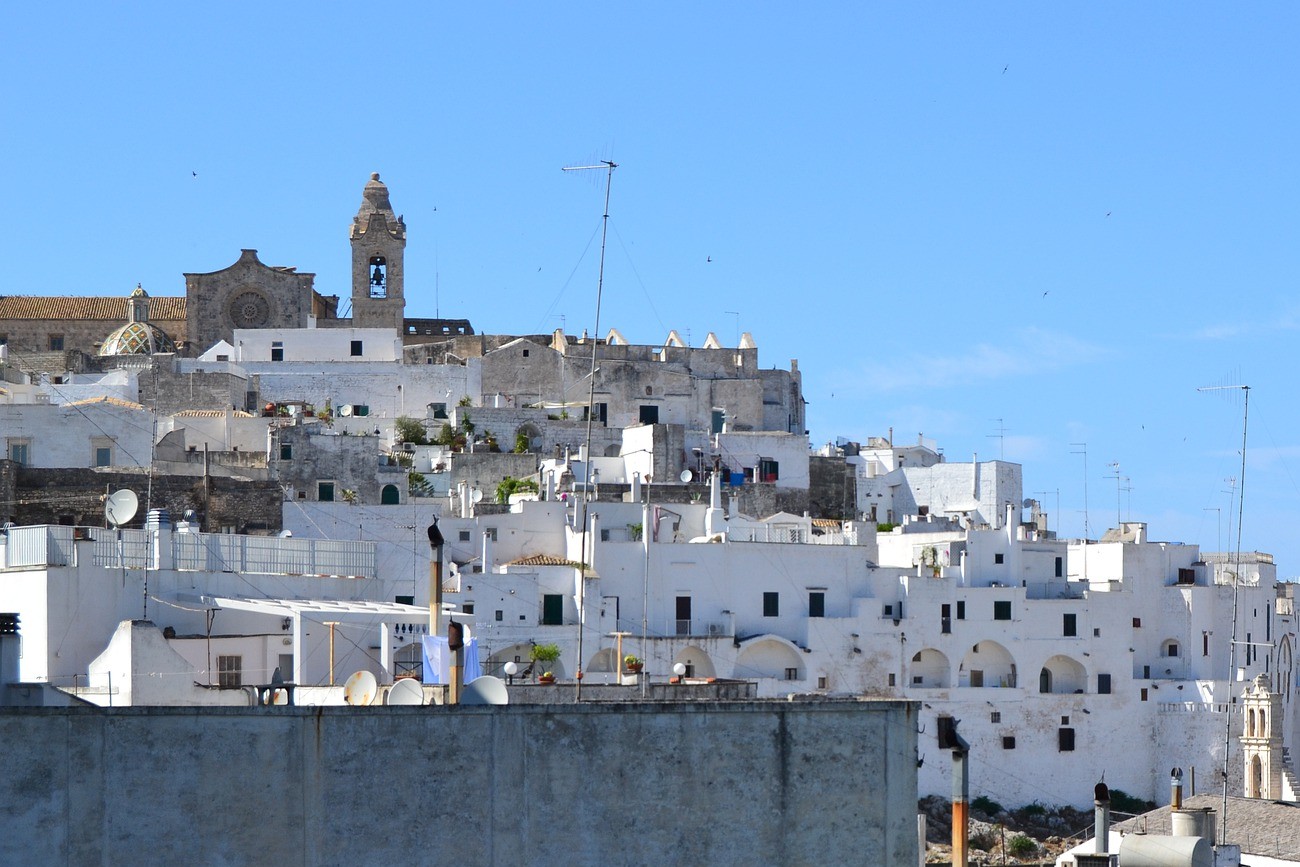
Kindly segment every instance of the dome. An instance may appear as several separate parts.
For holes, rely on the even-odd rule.
[[[172,353],[176,351],[175,343],[162,329],[150,323],[137,321],[129,323],[113,331],[103,343],[98,352],[98,356],[151,355],[157,353]]]
[[[389,199],[388,187],[379,179],[379,173],[371,173],[371,178],[366,184],[363,190],[363,203],[361,207],[361,213],[376,211],[385,212],[391,212],[392,208]]]

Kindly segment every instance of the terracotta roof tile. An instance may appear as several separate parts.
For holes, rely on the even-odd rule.
[[[512,566],[564,566],[576,568],[581,567],[580,563],[563,558],[545,554],[534,554],[511,561],[505,565]]]
[[[97,320],[117,322],[125,322],[128,318],[128,299],[124,297],[52,296],[0,296],[0,319],[23,320]],[[184,320],[186,316],[186,298],[175,296],[160,296],[150,298],[149,320],[153,322],[176,320]]]
[[[66,407],[76,407],[101,404],[106,404],[130,409],[141,410],[146,409],[143,405],[133,402],[110,396],[101,396],[67,403],[62,405]]]
[[[221,410],[204,410],[192,409],[190,410],[184,410],[174,413],[172,417],[219,418],[225,417],[227,411]],[[255,416],[245,411],[236,410],[231,413],[232,418],[251,418]]]

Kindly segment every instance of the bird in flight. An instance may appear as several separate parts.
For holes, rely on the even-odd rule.
[[[197,178],[197,173],[196,171],[192,171],[192,176],[195,178]]]
[[[1004,74],[1005,74],[1009,68],[1009,65],[1005,66],[1002,72]]]
[[[706,258],[706,262],[711,264],[712,260],[711,255]]]
[[[1042,297],[1047,297],[1047,294],[1048,296],[1050,290],[1046,290],[1048,291],[1044,291]]]

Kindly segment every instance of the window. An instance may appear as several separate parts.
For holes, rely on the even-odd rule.
[[[971,670],[970,675],[970,686],[973,688],[982,688],[984,685],[984,672],[981,670]]]
[[[1106,673],[1099,673],[1097,677],[1097,692],[1100,694],[1111,694],[1111,675]]]
[[[1148,701],[1148,688],[1141,688],[1140,693],[1140,701],[1144,702]]]
[[[763,592],[763,617],[775,617],[779,616],[779,592]]]
[[[318,501],[323,502],[333,502],[335,499],[335,483],[331,481],[318,482]]]
[[[396,485],[390,484],[384,486],[381,490],[380,505],[395,505],[400,503],[400,492]]]
[[[1055,559],[1055,577],[1062,577],[1063,573],[1063,558],[1058,555]]]
[[[1063,637],[1077,637],[1077,615],[1074,613],[1063,613]]]
[[[882,613],[882,617],[893,617],[894,608],[893,604],[887,604],[883,606]]]
[[[50,351],[64,351],[64,336],[61,334],[50,334],[48,340],[48,347]]]
[[[1166,657],[1179,657],[1179,646],[1177,642],[1171,641],[1166,644]],[[1248,636],[1248,642],[1249,640],[1249,634]]]
[[[369,258],[370,273],[369,288],[369,295],[373,298],[387,298],[387,271],[386,258],[381,255],[374,255]]]
[[[1007,600],[994,601],[994,620],[1011,620],[1011,601]]]
[[[523,349],[522,352],[522,357],[527,358],[530,354],[530,350],[528,349]]]
[[[444,402],[436,402],[429,405],[432,411],[432,417],[435,419],[448,419],[447,404]]]
[[[544,594],[543,599],[543,608],[541,625],[562,625],[563,619],[563,596],[560,594]]]
[[[273,341],[271,347],[271,361],[275,362],[284,361],[284,354],[283,343],[280,341]]]
[[[823,618],[825,615],[825,593],[821,591],[811,591],[809,594],[809,618]]]
[[[112,466],[112,451],[111,447],[105,446],[95,446],[94,466],[99,467],[107,467]]]
[[[790,681],[798,680],[798,669],[794,667],[787,667],[785,670],[785,680]]]
[[[1070,719],[1068,715],[1062,715],[1061,718],[1061,726],[1068,726]]]
[[[656,405],[641,405],[639,408],[639,422],[642,424],[657,424],[659,421],[659,407]]]
[[[350,340],[350,356],[355,357],[361,357],[363,354],[363,341],[359,340]]]
[[[487,527],[484,529],[484,533],[490,541],[496,541],[498,536],[497,529],[496,527]]]
[[[281,442],[279,450],[279,458],[284,461],[291,460],[293,456],[293,448],[292,443],[286,442]]]
[[[957,609],[957,614],[956,616],[958,620],[965,620],[965,601],[961,600],[956,603]]]
[[[1074,751],[1075,747],[1075,732],[1073,728],[1063,727],[1058,730],[1058,747],[1060,752]]]
[[[990,723],[995,724],[1001,723],[1001,713],[996,711],[990,713]]]
[[[498,609],[494,611],[494,620],[497,622],[503,622],[504,618],[504,613],[502,609]]]
[[[888,686],[892,687],[896,686],[896,676],[893,672],[888,675]]]
[[[1203,656],[1209,656],[1209,635],[1208,631],[1203,631]]]
[[[920,675],[914,675],[912,678],[912,685],[917,686],[923,685],[924,681],[924,677]]]
[[[1014,736],[1002,736],[1002,748],[1005,750],[1011,750],[1016,748],[1016,740]]]
[[[1004,564],[1004,554],[1000,553],[996,553],[994,556],[994,564]]]
[[[242,687],[242,656],[236,655],[219,655],[217,659],[218,677],[218,685],[222,687]]]
[[[951,604],[941,604],[941,634],[951,634]]]
[[[470,602],[467,602],[462,604],[462,610],[466,615],[470,615],[474,614],[474,603]]]
[[[1135,616],[1132,620],[1132,628],[1141,628],[1141,618]]]
[[[1093,628],[1093,638],[1099,638],[1101,633],[1100,628]]]
[[[819,676],[817,680],[817,687],[819,690],[823,690],[827,689],[828,680],[826,676]]]
[[[353,405],[353,412],[354,416],[369,416],[369,405]]]
[[[458,532],[458,540],[461,542],[469,542],[471,539],[471,534],[469,530],[463,529]]]
[[[779,478],[779,462],[768,458],[760,458],[758,466],[758,481],[769,483],[775,483]]]
[[[10,460],[20,465],[25,467],[30,465],[30,440],[10,440],[9,443],[8,455]]]

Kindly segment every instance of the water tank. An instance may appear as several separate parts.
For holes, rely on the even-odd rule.
[[[1119,848],[1119,867],[1214,867],[1214,857],[1213,848],[1208,840],[1200,837],[1189,837],[1133,834],[1124,837]]]
[[[1210,807],[1200,809],[1183,809],[1171,811],[1171,831],[1174,836],[1185,837],[1204,837],[1213,845],[1215,837],[1215,829],[1214,812]]]

